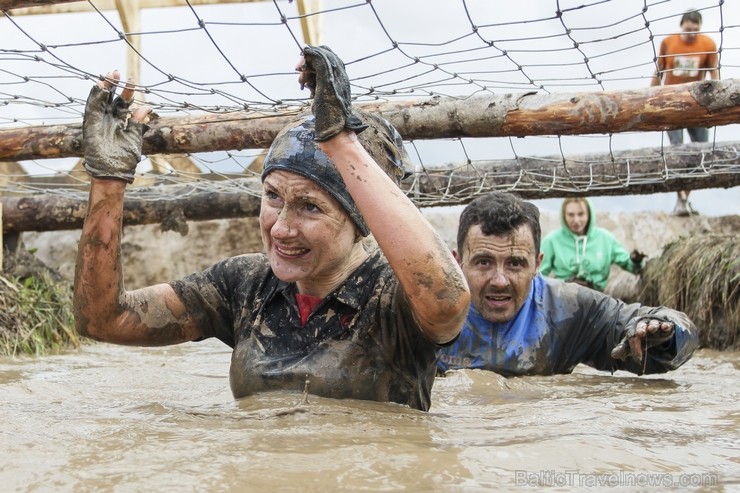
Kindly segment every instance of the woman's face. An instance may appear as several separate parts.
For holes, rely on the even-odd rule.
[[[582,202],[570,202],[565,207],[564,214],[567,227],[576,235],[582,235],[586,234],[587,226],[588,228],[589,216],[588,209],[586,203]]]
[[[297,174],[285,171],[274,171],[264,179],[260,215],[260,227],[264,248],[273,271],[278,278],[287,282],[297,282],[301,293],[323,296],[347,277],[358,266],[352,260],[358,253],[357,246],[363,253],[356,227],[349,216],[334,198],[316,183]]]

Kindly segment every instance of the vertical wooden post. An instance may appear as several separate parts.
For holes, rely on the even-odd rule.
[[[121,21],[124,33],[128,34],[141,32],[141,12],[138,0],[116,0],[115,2]],[[141,51],[141,36],[126,36],[128,42],[130,43],[131,47],[127,49],[127,72],[126,77],[133,79],[134,84],[138,85],[141,81],[141,60],[139,54]]]
[[[308,15],[320,11],[322,7],[322,0],[298,0],[297,5],[298,11],[301,18],[301,25],[303,33],[304,41],[307,45],[316,46],[322,44],[322,16],[318,15]]]

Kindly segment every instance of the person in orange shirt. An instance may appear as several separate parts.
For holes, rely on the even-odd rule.
[[[683,14],[680,23],[681,33],[668,36],[662,41],[657,62],[657,67],[651,86],[680,84],[704,80],[708,74],[711,79],[719,81],[718,57],[717,48],[715,42],[707,36],[699,33],[702,23],[702,17],[699,11],[692,10]],[[696,213],[688,202],[689,191],[679,191],[676,205],[673,212],[677,216],[688,216]],[[686,128],[692,142],[708,142],[708,129],[703,127]],[[671,144],[675,145],[683,143],[683,128],[667,132]]]

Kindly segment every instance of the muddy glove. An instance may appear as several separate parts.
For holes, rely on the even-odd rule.
[[[630,355],[636,362],[641,362],[643,356],[648,349],[652,347],[658,346],[672,339],[675,333],[675,324],[666,318],[654,316],[647,316],[645,317],[636,317],[630,320],[627,325],[622,340],[611,350],[611,357],[615,359],[624,360]],[[641,350],[637,353],[630,344],[630,340],[634,338],[639,341]],[[644,335],[639,335],[638,327],[642,324],[644,325],[639,329],[644,329]],[[652,333],[650,330],[651,324],[656,327]],[[667,331],[662,328],[667,325],[671,326]]]
[[[329,48],[325,46],[308,46],[303,49],[303,56],[306,64],[301,68],[302,74],[299,80],[303,86],[308,87],[314,100],[312,111],[315,117],[315,140],[320,142],[330,139],[345,129],[351,130],[358,133],[368,127],[353,111],[351,105],[351,93],[350,84],[343,61]]]
[[[137,164],[141,159],[141,153],[145,124],[126,119],[130,103],[119,96],[115,98],[114,89],[106,90],[96,85],[91,89],[87,102],[83,122],[83,135],[85,162],[84,166],[90,175],[97,178],[120,179],[132,184]]]

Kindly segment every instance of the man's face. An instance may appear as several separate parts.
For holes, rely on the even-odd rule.
[[[697,23],[687,20],[680,25],[682,32],[680,35],[682,40],[688,44],[692,44],[696,40],[698,31],[700,31],[701,25]]]
[[[510,234],[484,236],[479,225],[474,225],[469,229],[466,241],[459,252],[454,252],[466,278],[471,292],[471,298],[475,307],[486,320],[497,323],[506,322],[514,318],[528,297],[532,281],[538,271],[542,258],[542,253],[536,254],[532,233],[528,225],[523,225]]]
[[[588,210],[586,204],[582,202],[571,202],[566,205],[564,212],[565,221],[568,228],[576,235],[582,235],[586,234],[589,218]]]

